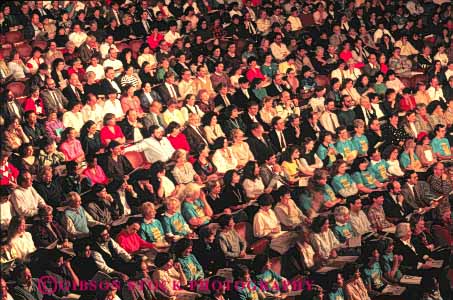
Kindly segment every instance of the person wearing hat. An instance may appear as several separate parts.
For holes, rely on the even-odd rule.
[[[157,268],[152,274],[153,282],[158,282],[159,292],[163,293],[166,297],[177,297],[178,291],[180,290],[175,287],[182,287],[187,285],[188,281],[181,265],[179,262],[174,263],[173,259],[171,258],[170,254],[166,253],[158,253],[155,259],[154,263]]]
[[[273,199],[271,195],[264,193],[258,197],[258,201],[260,208],[253,218],[253,230],[255,238],[270,238],[271,240],[270,248],[275,251],[281,254],[285,253],[289,248],[293,246],[295,241],[297,238],[297,232],[282,231],[281,225],[272,207]]]

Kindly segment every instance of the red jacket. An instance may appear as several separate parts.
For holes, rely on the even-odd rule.
[[[144,241],[137,233],[129,234],[126,230],[122,230],[118,235],[116,239],[118,243],[123,249],[129,253],[132,253],[137,251],[141,249],[152,248],[154,248],[154,244]]]
[[[400,101],[400,109],[405,112],[416,109],[416,102],[414,97],[413,96],[409,96],[408,98],[403,97]]]

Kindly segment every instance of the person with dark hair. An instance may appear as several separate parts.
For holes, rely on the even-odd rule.
[[[216,168],[219,173],[224,173],[228,171],[236,168],[238,164],[237,160],[228,144],[228,140],[224,137],[218,137],[214,142],[212,147],[215,151],[212,157],[212,161]]]
[[[158,291],[168,297],[177,297],[179,289],[175,287],[186,286],[188,283],[188,281],[183,270],[182,265],[178,262],[174,262],[169,253],[157,253],[154,263],[157,268],[152,275],[153,282],[159,282]]]
[[[189,281],[199,280],[204,278],[204,272],[202,267],[193,253],[192,255],[192,250],[193,244],[191,239],[183,238],[176,242],[174,248],[175,256],[177,260],[181,265],[186,278]]]
[[[30,110],[25,112],[23,117],[24,117],[25,122],[23,125],[23,130],[25,134],[33,145],[34,146],[38,146],[41,141],[48,136],[43,126],[39,123],[38,124],[38,119],[37,114],[32,110]]]
[[[93,240],[92,249],[92,255],[99,270],[114,277],[118,277],[125,282],[129,279],[129,276],[135,272],[135,265],[132,261],[132,256],[127,252],[115,241],[111,238],[106,226],[104,225],[95,225],[90,232]]]
[[[67,127],[63,132],[61,141],[60,150],[65,156],[66,161],[73,161],[78,163],[85,160],[85,155],[82,148],[80,141],[76,138],[77,132],[73,127]]]
[[[353,300],[370,300],[367,289],[364,283],[361,278],[360,268],[357,264],[353,263],[345,266],[344,271],[344,276],[346,281],[345,286],[345,291],[348,296],[348,299]]]
[[[16,279],[17,283],[12,292],[13,299],[18,300],[41,299],[43,299],[44,296],[41,289],[38,284],[38,280],[33,278],[30,269],[24,264],[19,264],[15,269],[12,275]],[[45,295],[48,296],[56,296],[51,293],[53,295]]]
[[[264,193],[269,193],[273,190],[270,188],[266,188],[264,185],[262,180],[260,176],[260,171],[258,163],[255,161],[248,161],[244,167],[243,170],[242,185],[246,194],[247,198],[251,199],[255,199]]]
[[[271,269],[272,263],[268,255],[262,254],[256,256],[252,263],[254,272],[254,276],[261,289],[272,295],[277,296],[291,291],[291,287],[288,280],[275,272]]]
[[[232,214],[223,214],[218,220],[220,227],[220,231],[217,237],[217,241],[225,259],[228,261],[243,257],[245,257],[246,253],[247,244],[238,233],[235,228],[235,223]]]
[[[428,184],[424,181],[418,180],[418,174],[412,170],[408,170],[405,174],[405,183],[401,189],[401,193],[404,197],[405,201],[413,210],[427,212],[437,205],[436,201],[432,202],[435,198]]]
[[[394,226],[393,224],[389,222],[386,218],[385,212],[383,208],[384,197],[382,192],[374,191],[369,194],[369,200],[371,201],[371,205],[368,211],[367,215],[371,225],[374,229],[378,231],[382,231],[383,229],[387,229]]]
[[[333,232],[330,228],[330,223],[327,217],[322,216],[318,216],[314,218],[311,227],[312,232],[311,239],[311,244],[314,250],[319,254],[322,259],[335,258],[337,257],[337,249],[340,245],[340,243],[335,236]]]
[[[140,221],[138,218],[130,217],[129,218],[126,223],[126,227],[117,235],[116,240],[121,247],[130,254],[134,254],[143,249],[151,249],[155,248],[155,245],[142,239],[138,234],[138,232],[140,229]]]
[[[257,299],[262,300],[266,298],[264,293],[259,286],[256,285],[251,279],[250,269],[245,265],[241,264],[233,267],[233,277],[235,282],[241,282],[241,284],[237,285],[232,289],[230,291],[230,299]]]
[[[32,186],[32,175],[27,171],[23,171],[18,175],[17,180],[18,187],[13,192],[11,196],[11,202],[13,205],[16,214],[27,217],[35,217],[38,213],[38,208],[46,205],[44,200]]]
[[[260,208],[253,218],[253,231],[256,238],[271,238],[270,248],[278,253],[283,254],[294,245],[296,239],[298,234],[294,232],[282,231],[281,225],[275,213],[272,208],[273,199],[271,195],[264,193],[258,197],[258,201]]]
[[[433,149],[434,154],[438,160],[449,160],[452,156],[452,152],[450,144],[448,139],[446,137],[445,139],[446,131],[446,126],[441,124],[437,124],[434,128],[434,132],[435,136],[431,141],[431,145]]]
[[[385,188],[384,184],[377,180],[373,173],[368,169],[369,164],[369,160],[365,157],[360,157],[355,159],[352,165],[351,169],[352,173],[352,177],[356,184],[359,191],[365,193],[369,193],[378,190],[378,188]]]
[[[88,120],[82,127],[80,130],[80,141],[81,145],[86,157],[94,155],[100,151],[102,145],[101,141],[100,132],[97,130],[98,128],[97,124],[92,120]]]
[[[338,138],[336,143],[335,146],[337,153],[341,154],[344,160],[348,162],[348,163],[352,163],[355,158],[357,157],[358,153],[358,152],[349,136],[349,134],[346,127],[342,126],[336,127],[336,131]]]
[[[380,262],[380,254],[378,249],[378,245],[369,245],[368,253],[365,254],[367,264],[365,266],[363,270],[363,276],[365,280],[364,284],[367,288],[368,292],[371,294],[382,291],[388,283],[384,276],[383,277],[384,273],[381,267]]]
[[[286,186],[281,186],[277,191],[278,202],[274,209],[276,215],[281,224],[286,228],[290,230],[301,228],[305,224],[311,224],[311,219],[307,218],[297,206],[294,201],[291,197],[291,193],[290,189]]]
[[[79,280],[91,280],[94,276],[98,270],[98,268],[93,257],[92,253],[92,240],[85,238],[74,240],[73,249],[76,255],[71,261],[72,268],[79,278]]]

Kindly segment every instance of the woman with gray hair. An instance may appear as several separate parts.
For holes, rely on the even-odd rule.
[[[59,223],[54,220],[53,213],[53,208],[47,205],[46,206],[40,207],[38,211],[38,214],[40,218],[38,222],[32,227],[31,232],[36,247],[40,248],[47,247],[55,243],[65,248],[71,247],[68,240],[68,233]]]
[[[410,223],[399,223],[396,227],[395,237],[396,236],[394,252],[395,253],[403,256],[402,266],[407,267],[415,271],[419,274],[418,270],[423,270],[432,269],[432,262],[428,256],[423,257],[418,254],[412,242],[412,232],[411,228]]]

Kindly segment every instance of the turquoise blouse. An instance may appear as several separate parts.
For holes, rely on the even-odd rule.
[[[382,269],[384,273],[387,273],[391,271],[393,267],[393,259],[394,253],[392,252],[390,253],[386,253],[383,255],[381,255],[381,261]],[[395,273],[394,279],[397,281],[399,281],[402,277],[403,276],[402,272],[398,269]]]
[[[388,164],[385,160],[381,159],[379,162],[375,163],[373,161],[370,163],[369,170],[379,182],[385,182],[389,180],[389,178],[387,174]]]
[[[378,290],[382,289],[385,285],[382,279],[382,277],[383,273],[381,268],[379,262],[375,262],[371,267],[367,266],[364,270],[364,274],[365,284],[371,284],[372,289],[374,290]]]
[[[328,154],[328,148],[321,144],[318,148],[316,153],[321,160],[324,161],[326,158]],[[327,165],[327,167],[333,166],[332,165],[335,160],[329,157]],[[329,144],[329,147],[335,148],[336,147],[332,144]]]
[[[154,219],[151,223],[147,224],[143,222],[142,224],[141,222],[139,234],[142,239],[148,242],[154,243],[155,242],[160,241],[164,239],[165,235],[162,225],[160,221],[156,219]]]
[[[354,145],[352,141],[349,139],[345,141],[342,141],[338,140],[335,146],[337,152],[339,153],[346,159],[349,153],[355,150],[356,150]]]
[[[443,156],[450,156],[451,154],[451,148],[448,139],[444,138],[441,139],[437,138],[433,138],[431,142],[431,144],[434,153],[439,154]]]
[[[352,175],[353,180],[358,184],[361,184],[370,189],[376,189],[375,181],[376,179],[373,174],[369,171],[368,170],[364,170],[366,171],[356,172]]]
[[[164,230],[166,234],[170,234],[184,236],[188,234],[189,234],[189,226],[180,212],[177,212],[171,216],[164,214],[163,220],[163,224]]]
[[[193,218],[200,218],[205,216],[204,210],[204,206],[203,202],[199,199],[197,199],[192,203],[185,201],[182,204],[181,211],[184,217],[187,221],[187,222]],[[205,225],[209,223],[208,219],[201,225]]]
[[[265,272],[256,276],[256,281],[260,288],[265,288],[264,290],[265,292],[269,292],[275,294],[279,292],[285,292],[283,285],[283,280],[284,278],[272,270],[266,270]]]
[[[352,187],[355,183],[352,179],[350,175],[346,173],[347,174],[342,175],[338,175],[334,176],[332,180],[332,184],[333,188],[336,193],[340,193],[338,192],[343,189],[348,189]]]
[[[364,135],[359,136],[355,135],[352,139],[352,142],[355,148],[358,152],[358,156],[367,155],[368,151],[368,145],[369,145],[367,137]]]
[[[405,152],[403,152],[400,156],[400,164],[402,168],[407,168],[410,164],[411,162],[409,154]],[[420,161],[420,160],[416,154],[414,152],[414,159]]]
[[[186,255],[188,256],[178,258],[178,261],[181,265],[184,273],[186,277],[189,282],[191,281],[203,279],[204,277],[204,273],[202,267],[199,263],[197,259],[193,254]]]
[[[335,292],[330,292],[328,295],[328,300],[344,300],[344,292],[342,288],[338,288]]]
[[[350,222],[347,222],[347,223],[340,225],[337,222],[335,225],[333,229],[333,233],[340,243],[345,243],[347,239],[351,238],[353,235],[353,231],[352,226]]]

